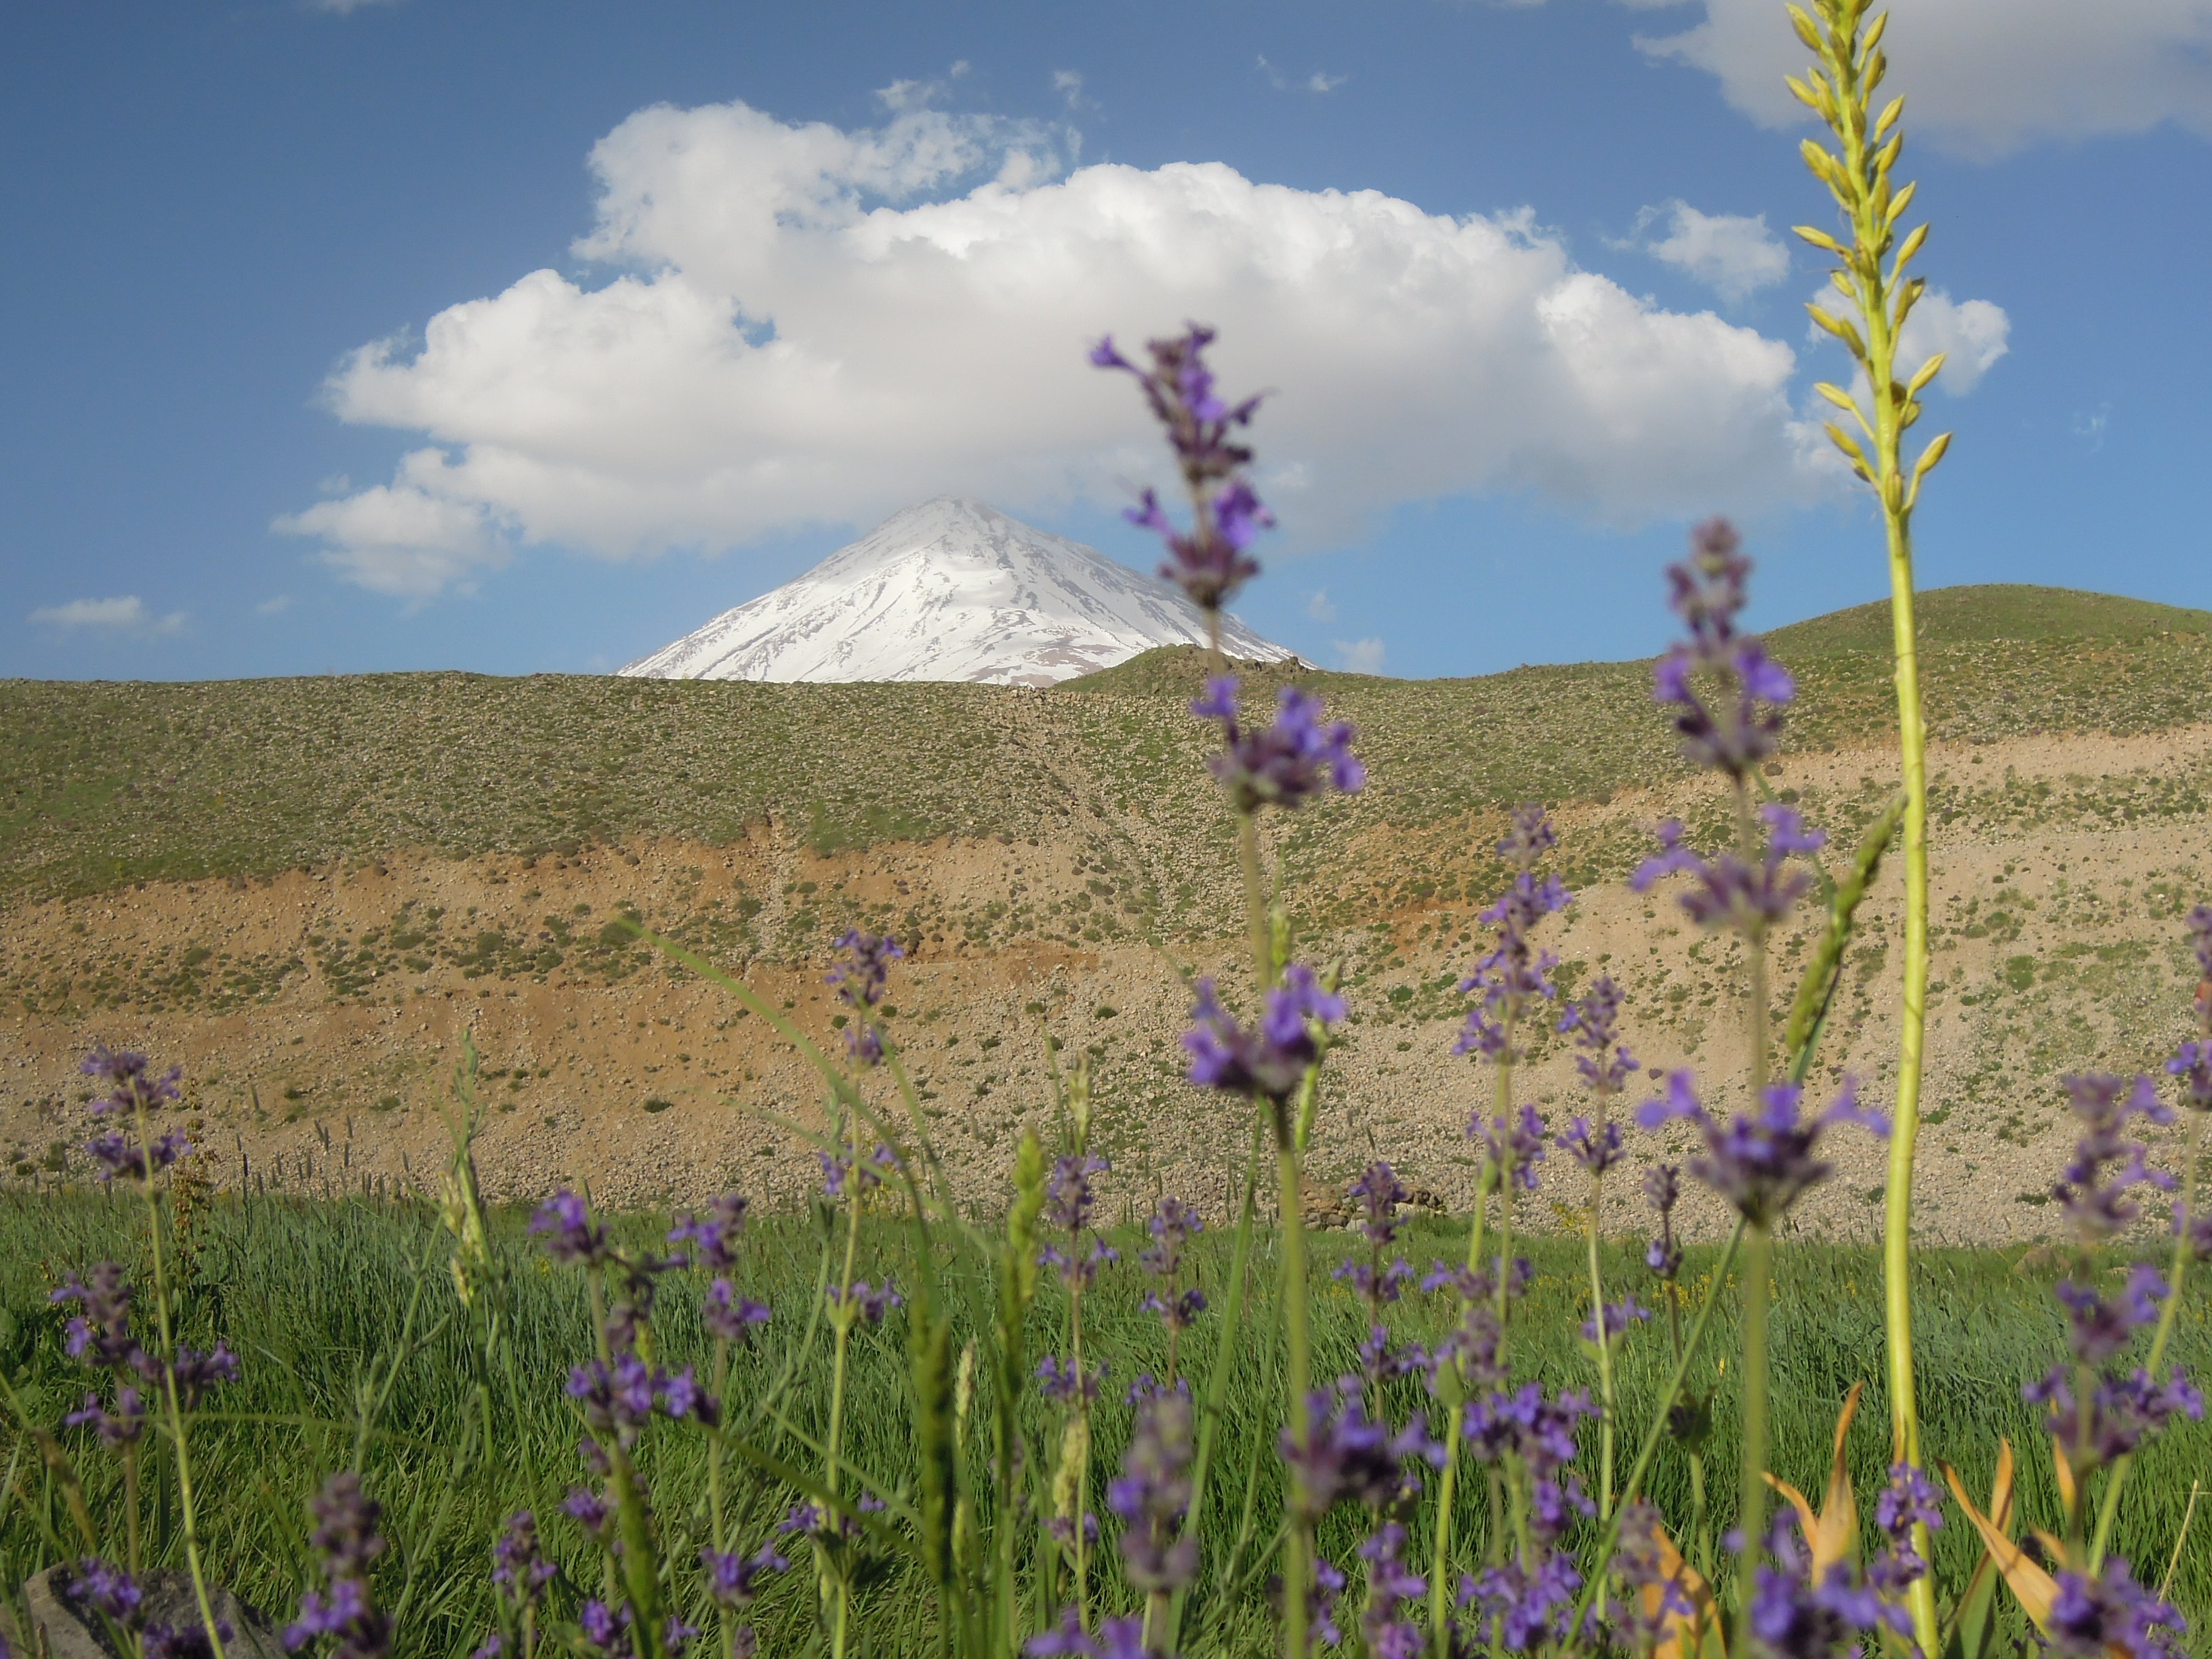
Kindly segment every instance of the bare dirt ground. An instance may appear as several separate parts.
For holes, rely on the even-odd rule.
[[[605,920],[630,912],[667,931],[698,921],[706,951],[825,1044],[840,1007],[821,979],[840,918],[921,904],[935,915],[1085,884],[1076,842],[931,842],[820,859],[766,829],[733,847],[664,841],[526,860],[398,858],[245,881],[160,884],[18,908],[0,922],[0,1182],[84,1181],[88,1090],[75,1065],[94,1043],[139,1048],[184,1067],[195,1137],[218,1181],[324,1193],[377,1182],[433,1187],[450,1148],[445,1114],[465,1031],[483,1054],[481,1170],[495,1195],[525,1200],[577,1180],[617,1206],[682,1202],[734,1185],[774,1204],[796,1204],[817,1176],[812,1152],[787,1125],[820,1126],[820,1090],[809,1072],[720,988],[595,939]],[[2192,981],[2178,918],[2212,890],[2205,814],[2081,807],[2212,772],[2212,726],[2145,738],[2030,738],[1938,750],[1946,814],[1935,834],[1936,944],[1916,1229],[1930,1243],[2031,1240],[2050,1231],[2049,1186],[2070,1138],[2057,1078],[2073,1069],[2150,1070],[2189,1030]],[[895,975],[890,1025],[964,1202],[994,1207],[1020,1127],[1052,1120],[1048,1060],[1091,1055],[1117,1203],[1138,1207],[1164,1187],[1218,1213],[1249,1132],[1243,1109],[1187,1086],[1177,1047],[1194,972],[1237,973],[1227,940],[969,937],[933,927]],[[1317,1176],[1338,1181],[1378,1154],[1455,1209],[1472,1189],[1467,1118],[1491,1098],[1491,1075],[1449,1053],[1461,1005],[1450,983],[1478,951],[1474,906],[1437,902],[1407,906],[1301,951],[1348,959],[1356,1024],[1329,1063],[1315,1144]],[[1730,951],[1686,927],[1665,891],[1641,896],[1617,880],[1589,887],[1546,935],[1573,974],[1611,973],[1628,992],[1627,1031],[1650,1077],[1689,1066],[1730,1107],[1743,1056]],[[1869,1103],[1887,1106],[1893,1086],[1900,883],[1893,859],[1864,914],[1817,1074],[1823,1098],[1850,1073]],[[1838,1176],[1799,1208],[1797,1226],[1841,1238],[1873,1236],[1886,1150],[1850,1129],[1832,1138]],[[1351,860],[1362,869],[1494,871],[1488,819],[1437,833],[1369,831]],[[1889,756],[1846,751],[1789,759],[1775,775],[1809,811],[1881,788]],[[1626,794],[1559,812],[1564,845],[1712,808],[1692,793]],[[1549,1039],[1515,1088],[1559,1124],[1580,1108],[1569,1050]],[[805,963],[751,957],[707,923],[742,915],[750,939],[818,915],[823,954]],[[1562,1225],[1586,1200],[1580,1178],[1554,1165],[1522,1224]],[[119,979],[185,988],[104,1007],[84,988]],[[1809,938],[1778,940],[1778,1001],[1785,1003]],[[1607,1199],[1608,1224],[1636,1228],[1633,1181]],[[1638,1156],[1665,1151],[1666,1137],[1635,1133]],[[1175,848],[1143,851],[1170,878]],[[216,969],[245,988],[216,994]]]

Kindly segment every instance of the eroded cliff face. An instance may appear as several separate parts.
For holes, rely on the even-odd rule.
[[[848,924],[897,933],[912,951],[893,976],[890,1029],[963,1201],[994,1207],[1021,1126],[1053,1121],[1051,1067],[1091,1057],[1112,1203],[1146,1204],[1164,1185],[1218,1212],[1248,1140],[1244,1110],[1185,1085],[1178,1042],[1195,973],[1240,982],[1232,913],[1171,902],[1196,879],[1189,848],[1099,811],[1034,836],[902,843],[822,857],[771,823],[724,847],[665,838],[529,857],[392,856],[250,879],[147,884],[88,898],[17,906],[0,927],[0,1180],[86,1180],[87,1088],[75,1065],[94,1043],[140,1048],[185,1069],[186,1115],[215,1178],[316,1192],[373,1182],[435,1185],[465,1031],[481,1054],[479,1164],[494,1194],[524,1200],[576,1180],[617,1205],[692,1200],[734,1184],[773,1204],[797,1204],[817,1176],[812,1150],[790,1126],[822,1127],[821,1091],[810,1070],[726,989],[629,939],[625,917],[684,942],[836,1052],[841,1004],[823,981],[831,939]],[[2181,945],[2180,914],[2212,893],[2203,787],[2212,774],[2212,726],[2136,738],[2028,738],[1938,748],[1935,956],[1918,1223],[1931,1240],[1985,1242],[2048,1231],[2047,1188],[2069,1136],[2057,1078],[2076,1068],[2148,1069],[2188,1031],[2195,970]],[[1315,1146],[1316,1177],[1340,1180],[1378,1154],[1454,1209],[1471,1194],[1467,1117],[1492,1101],[1491,1074],[1449,1054],[1462,1004],[1455,983],[1480,949],[1479,911],[1499,883],[1495,813],[1412,831],[1371,825],[1334,848],[1273,848],[1302,879],[1303,957],[1342,961],[1355,1021],[1329,1061]],[[1543,934],[1573,990],[1608,972],[1627,992],[1626,1031],[1650,1079],[1686,1066],[1730,1107],[1742,1059],[1732,949],[1686,927],[1666,892],[1637,896],[1622,878],[1660,818],[1717,825],[1722,804],[1701,785],[1561,807],[1561,860],[1595,875]],[[1893,868],[1863,913],[1817,1075],[1824,1092],[1853,1073],[1869,1102],[1887,1104],[1894,1066],[1898,884]],[[1849,750],[1786,760],[1774,781],[1844,846],[1884,797],[1885,754]],[[1877,1229],[1883,1150],[1849,1131],[1834,1138],[1839,1176],[1800,1209],[1797,1225],[1856,1237]],[[1513,1091],[1561,1123],[1583,1107],[1567,1048],[1547,1031]],[[1524,1207],[1526,1225],[1560,1225],[1588,1200],[1583,1177],[1560,1163]],[[1816,917],[1778,942],[1777,1001],[1787,999]],[[1608,1224],[1636,1227],[1632,1182],[1607,1197]],[[869,1084],[896,1109],[887,1073]]]

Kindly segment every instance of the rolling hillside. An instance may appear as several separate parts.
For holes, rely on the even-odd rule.
[[[1175,1047],[1193,972],[1235,969],[1237,903],[1224,816],[1201,764],[1208,729],[1187,714],[1198,655],[1170,649],[1045,691],[951,685],[777,685],[441,674],[174,685],[0,683],[0,1179],[70,1178],[78,1169],[75,1058],[95,1041],[139,1046],[185,1063],[223,1177],[302,1184],[415,1179],[441,1156],[441,1103],[463,1030],[476,1033],[498,1107],[483,1147],[487,1181],[519,1196],[570,1175],[617,1200],[696,1194],[727,1181],[796,1202],[813,1163],[775,1121],[811,1114],[816,1089],[722,994],[629,942],[616,919],[635,916],[697,947],[829,1039],[836,1007],[820,983],[829,940],[848,924],[894,929],[908,943],[894,1027],[966,1195],[993,1203],[1012,1133],[1048,1108],[1048,1051],[1088,1052],[1098,1073],[1106,1141],[1131,1192],[1172,1179],[1202,1192],[1243,1140],[1236,1114],[1187,1090]],[[2191,976],[2176,922],[2212,891],[2212,617],[2054,590],[1961,589],[1927,596],[1937,901],[1925,1223],[1936,1238],[2033,1236],[2062,1126],[2054,1078],[2083,1066],[2148,1066],[2186,1025]],[[1716,827],[1723,803],[1676,761],[1640,663],[1564,665],[1433,683],[1302,673],[1358,731],[1371,787],[1276,823],[1268,845],[1304,955],[1342,960],[1357,1024],[1328,1074],[1318,1142],[1324,1175],[1382,1151],[1449,1204],[1470,1176],[1460,1131],[1482,1080],[1448,1054],[1504,810],[1527,798],[1554,805],[1574,908],[1547,927],[1571,981],[1601,969],[1624,983],[1638,1055],[1726,1079],[1741,1066],[1716,951],[1623,882],[1663,816]],[[1893,787],[1886,614],[1874,606],[1771,635],[1804,693],[1772,784],[1844,842]],[[1890,878],[1877,889],[1824,1058],[1881,1098],[1893,1053]],[[1869,1142],[1806,1215],[1838,1233],[1868,1225],[1880,1154]],[[1547,1041],[1528,1079],[1538,1103],[1571,1110],[1569,1056]],[[1301,671],[1259,669],[1255,692]]]

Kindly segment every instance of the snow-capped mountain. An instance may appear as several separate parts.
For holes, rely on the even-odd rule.
[[[1109,666],[1155,647],[1205,642],[1202,615],[1176,587],[1126,568],[1089,547],[1024,525],[977,501],[945,497],[908,507],[792,582],[717,617],[696,631],[617,672],[629,677],[788,682],[949,681],[1042,686]],[[1276,660],[1293,654],[1225,617],[1223,649],[1235,659]]]

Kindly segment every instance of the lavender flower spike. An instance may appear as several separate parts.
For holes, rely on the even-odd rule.
[[[1321,699],[1293,685],[1281,688],[1275,722],[1259,732],[1240,727],[1237,705],[1237,681],[1233,675],[1210,679],[1206,694],[1190,705],[1194,715],[1218,721],[1224,728],[1224,748],[1208,760],[1209,769],[1227,792],[1236,811],[1249,814],[1268,804],[1292,811],[1326,786],[1345,793],[1358,793],[1365,784],[1365,767],[1350,750],[1354,730],[1345,721],[1325,723]]]
[[[1685,843],[1683,825],[1672,819],[1660,826],[1661,853],[1641,864],[1630,878],[1632,890],[1644,893],[1666,875],[1680,872],[1692,877],[1678,900],[1691,921],[1705,928],[1726,927],[1749,938],[1759,938],[1784,918],[1813,883],[1810,874],[1788,866],[1790,854],[1814,852],[1825,844],[1825,833],[1807,828],[1794,808],[1771,802],[1759,810],[1767,829],[1767,841],[1758,866],[1749,866],[1734,852],[1723,852],[1709,860]]]
[[[1727,520],[1715,518],[1692,532],[1692,556],[1687,562],[1668,567],[1672,606],[1687,626],[1688,638],[1674,645],[1654,670],[1654,699],[1672,708],[1686,757],[1697,766],[1717,769],[1739,781],[1776,750],[1782,726],[1781,708],[1794,699],[1795,684],[1754,637],[1737,633],[1735,618],[1746,602],[1750,562],[1740,554],[1740,538]],[[1698,690],[1700,675],[1716,691],[1710,699]]]
[[[1836,1123],[1852,1121],[1886,1139],[1887,1120],[1856,1105],[1855,1080],[1849,1079],[1828,1110],[1811,1121],[1800,1118],[1801,1090],[1791,1085],[1776,1085],[1763,1091],[1758,1108],[1741,1112],[1723,1127],[1707,1113],[1696,1095],[1693,1078],[1686,1070],[1670,1074],[1667,1098],[1645,1102],[1638,1116],[1644,1128],[1655,1129],[1676,1118],[1687,1120],[1703,1134],[1706,1151],[1689,1159],[1689,1172],[1725,1199],[1753,1225],[1771,1227],[1806,1189],[1826,1178],[1833,1166],[1814,1155],[1822,1130]]]
[[[1200,509],[1188,532],[1177,531],[1152,490],[1145,490],[1139,507],[1125,514],[1130,521],[1160,536],[1169,555],[1159,574],[1182,586],[1194,604],[1215,613],[1260,567],[1245,551],[1259,529],[1271,526],[1275,520],[1238,473],[1252,459],[1252,450],[1231,438],[1232,431],[1248,426],[1260,401],[1257,396],[1231,406],[1218,397],[1203,354],[1215,337],[1213,330],[1193,324],[1183,335],[1150,341],[1151,369],[1140,368],[1116,349],[1109,336],[1089,354],[1092,366],[1128,372],[1137,379],[1154,416],[1167,431],[1186,489]]]
[[[1193,1085],[1285,1102],[1297,1091],[1321,1052],[1311,1025],[1328,1026],[1347,1018],[1344,999],[1324,990],[1310,966],[1294,962],[1285,969],[1282,983],[1267,993],[1263,1018],[1258,1030],[1245,1030],[1222,1008],[1211,978],[1199,980],[1192,1026],[1182,1041],[1191,1059],[1187,1076]]]

